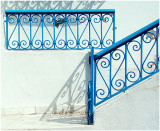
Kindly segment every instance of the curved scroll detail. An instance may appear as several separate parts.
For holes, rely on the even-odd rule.
[[[44,22],[47,23],[52,23],[53,21],[53,17],[50,13],[50,15],[48,14],[44,16]]]
[[[70,15],[68,15],[68,21],[71,23],[76,23],[76,15],[74,14]]]
[[[94,39],[91,41],[92,48],[93,47],[97,48],[100,47],[100,42],[99,44],[98,40]]]
[[[140,75],[140,70],[136,62],[135,63],[135,58],[134,60],[132,53],[131,55],[131,51],[129,47],[131,45],[132,45],[132,49],[131,47],[132,51],[139,51],[141,49],[141,45],[140,42],[139,42],[135,40],[132,41],[128,43],[128,48],[127,48],[129,55],[131,58],[133,62],[136,67],[137,71],[138,69],[138,74],[134,71],[130,71],[126,74],[128,75],[126,76],[128,81],[131,82],[135,82],[139,80],[141,76]]]
[[[82,40],[82,42],[80,43],[80,47],[83,48],[87,48],[89,43],[90,42],[86,39]]]
[[[84,15],[79,15],[78,18],[79,16],[79,21],[80,23],[84,23],[88,20],[88,16],[83,14]]]
[[[17,40],[13,40],[9,46],[10,48],[15,49],[18,47],[18,41]]]
[[[99,73],[107,88],[106,90],[108,91],[106,93],[104,89],[99,89],[96,91],[96,95],[99,99],[103,99],[109,97],[109,87],[101,72],[100,69],[101,68],[108,68],[110,66],[110,62],[108,58],[104,57],[103,57],[97,61],[97,69]]]
[[[30,18],[29,20],[30,16],[28,15],[21,15],[20,18],[22,22],[26,24],[29,23],[29,22]]]
[[[92,21],[95,23],[100,23],[100,19],[101,15],[99,14],[93,14],[91,17]]]
[[[8,15],[9,21],[10,24],[17,23],[17,19],[18,17],[17,16],[12,14],[13,15],[9,15],[9,17]]]
[[[53,42],[52,44],[50,40],[45,40],[44,43],[44,47],[48,49],[49,49],[53,47]]]
[[[56,47],[59,49],[63,49],[65,46],[65,40],[61,39],[57,41],[59,42],[57,44],[56,42]]]
[[[68,42],[68,47],[71,49],[73,49],[77,46],[75,42],[74,41],[70,39],[71,40],[68,40],[67,44]]]
[[[116,61],[120,61],[120,64],[116,72],[112,78],[111,82],[112,81],[111,85],[112,83],[112,88],[118,91],[123,89],[125,87],[125,83],[124,80],[120,79],[115,80],[115,83],[114,80],[120,69],[124,61],[124,51],[120,49],[117,49],[111,53],[111,58]]]
[[[148,61],[147,63],[147,60],[150,54],[153,49],[153,47],[154,47],[156,43],[156,38],[155,40],[156,36],[155,34],[151,32],[148,32],[146,33],[143,35],[142,34],[142,38],[143,42],[148,44],[153,43],[153,44],[150,49],[145,59],[144,59],[142,67],[143,67],[143,71],[148,74],[150,74],[156,71],[157,69],[157,64],[153,61]],[[147,71],[147,69],[150,69],[150,71]],[[146,70],[145,68],[146,65]]]
[[[21,48],[25,49],[29,48],[29,42],[28,42],[24,40],[22,40],[21,43]]]

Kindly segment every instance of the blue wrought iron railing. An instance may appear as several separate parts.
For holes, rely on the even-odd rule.
[[[159,19],[139,30],[109,47],[105,49],[94,55],[94,57],[90,58],[94,60],[93,77],[92,83],[93,82],[92,88],[93,86],[94,88],[94,105],[96,106],[103,102],[124,91],[138,83],[155,74],[155,73],[159,72],[158,61],[159,63],[158,50],[158,41],[159,27],[158,29],[159,23]]]
[[[6,16],[6,48],[9,50],[55,50],[60,49],[64,50],[73,49],[79,50],[86,49],[93,47],[95,48],[102,49],[107,47],[114,43],[115,38],[115,11],[112,9],[102,9],[96,10],[97,9],[93,10],[16,10],[5,10]]]
[[[17,10],[19,11],[11,10],[6,10],[6,48],[9,50],[59,50],[57,49],[66,50],[72,49],[76,50],[91,49],[90,63],[91,67],[91,80],[88,85],[88,124],[93,124],[93,114],[94,112],[93,107],[98,105],[105,101],[122,92],[126,90],[134,85],[159,72],[158,61],[159,63],[158,50],[159,19],[132,34],[116,43],[115,42],[115,11],[111,9],[107,10],[100,9],[98,10]],[[104,49],[98,53],[94,55],[94,49]]]

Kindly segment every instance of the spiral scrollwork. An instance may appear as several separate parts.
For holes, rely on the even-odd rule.
[[[80,43],[81,48],[87,48],[88,46],[89,41],[85,39],[81,41],[83,42]]]
[[[60,24],[61,23],[62,23],[64,19],[64,15],[57,15],[56,18],[56,23]]]
[[[139,41],[134,40],[128,43],[128,47],[127,47],[129,55],[131,58],[134,64],[137,69],[138,73],[137,73],[133,71],[129,71],[127,74],[127,76],[126,76],[128,81],[131,82],[135,82],[139,80],[140,78],[140,70],[134,58],[133,57],[132,53],[131,55],[131,50],[133,54],[133,51],[137,51],[136,52],[140,50],[141,49],[141,45]]]
[[[10,47],[15,49],[16,48],[18,47],[18,41],[17,40],[13,40],[11,43]]]
[[[91,16],[91,20],[92,19],[94,23],[99,23],[100,21],[100,14],[94,14]]]
[[[12,24],[16,22],[17,18],[17,16],[15,15],[9,15],[8,19],[9,17],[9,23]]]
[[[104,68],[108,68],[110,66],[110,62],[108,58],[104,57],[103,57],[97,61],[97,64],[100,62],[101,67]],[[99,68],[99,67],[98,66],[98,68]]]
[[[143,71],[148,74],[150,74],[156,71],[157,69],[157,64],[153,61],[151,61],[146,64],[148,69],[150,69],[150,71],[146,71],[148,70],[144,68],[145,64],[143,64]]]
[[[96,92],[96,96],[100,99],[104,99],[108,97],[109,95],[109,89],[107,93],[103,90],[105,89],[98,89]]]
[[[72,40],[68,40],[68,47],[72,49],[76,47],[76,43]]]
[[[53,22],[53,18],[52,15],[45,15],[44,17],[44,21],[47,23],[52,23]]]
[[[59,42],[57,43],[56,44],[57,48],[61,49],[64,48],[65,44],[65,40],[61,39],[57,41]]]
[[[104,47],[112,46],[111,45],[113,44],[113,40],[109,39],[107,40],[106,41],[103,45],[104,45]]]
[[[120,79],[117,79],[115,82],[115,87],[112,83],[113,90],[114,89],[118,91],[121,90],[125,87],[125,83],[124,80]],[[113,84],[113,81],[112,82]]]
[[[142,39],[145,43],[149,43],[154,39],[156,38],[155,34],[151,32],[149,32],[145,33],[143,36],[142,34]]]
[[[22,20],[22,22],[26,24],[29,23],[29,15],[23,15],[20,17]]]
[[[34,41],[32,46],[37,49],[41,47],[42,43],[42,41],[38,39]]]
[[[35,15],[31,15],[30,18],[31,22],[35,24],[39,22],[41,17],[39,14],[33,14]]]
[[[103,57],[96,62],[97,63],[96,66],[97,64],[97,69],[103,81],[107,88],[105,88],[105,90],[108,90],[106,93],[104,90],[104,89],[100,89],[97,90],[97,96],[99,99],[103,99],[108,97],[109,96],[109,89],[108,85],[102,74],[102,70],[101,72],[102,68],[106,68],[105,69],[109,67],[110,66],[110,62],[108,58],[107,57]]]
[[[106,23],[109,22],[109,17],[110,16],[106,15],[101,16],[103,17],[103,20],[102,21]]]
[[[27,49],[29,46],[29,41],[27,44],[27,41],[23,40],[21,42],[21,46],[23,49]]]
[[[138,81],[140,78],[140,72],[138,73],[138,77],[136,79],[136,73],[134,71],[130,71],[126,74],[128,75],[126,76],[128,81],[133,83],[134,82]]]
[[[44,47],[47,48],[51,48],[53,45],[50,40],[45,40],[44,43]]]
[[[87,21],[88,17],[87,15],[81,15],[77,16],[79,17],[79,22],[81,23],[85,23]]]
[[[68,21],[72,23],[75,23],[76,21],[76,15],[69,15],[68,18],[69,20]]]
[[[91,41],[91,45],[94,47],[99,47],[100,45],[101,44],[97,41],[99,40],[94,39]]]
[[[111,55],[114,60],[119,60],[121,57],[122,54],[124,57],[124,51],[120,50],[122,49],[117,49],[111,53],[113,54]]]

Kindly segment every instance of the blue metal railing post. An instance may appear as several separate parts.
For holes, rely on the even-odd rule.
[[[20,41],[20,19],[19,14],[17,19],[18,27],[18,49],[20,49],[20,44],[21,46]]]
[[[91,51],[91,101],[90,114],[90,124],[93,124],[93,111],[94,113],[93,108],[93,96],[94,84],[94,80],[93,82],[94,78],[94,49],[92,46]]]
[[[159,63],[160,59],[159,61],[160,56],[159,58],[159,54],[158,50],[159,52],[158,43],[158,36],[160,32],[159,33],[159,29],[160,28],[156,27],[156,35],[157,41],[156,39],[157,43],[156,41],[157,46],[156,50],[157,58],[157,62],[156,60],[157,64],[157,71],[159,71]]]
[[[30,22],[30,41],[29,42],[31,50],[32,48],[32,18],[30,13],[29,24]]]
[[[43,42],[44,38],[43,33],[44,35],[43,30],[43,26],[44,20],[43,13],[41,17],[42,27],[42,42],[41,45],[43,50],[43,45],[44,43]]]
[[[115,12],[113,15],[113,44],[115,44]]]
[[[8,36],[8,23],[9,21],[8,14],[6,14],[6,22],[5,20],[6,24],[6,48],[7,50],[9,45]]]

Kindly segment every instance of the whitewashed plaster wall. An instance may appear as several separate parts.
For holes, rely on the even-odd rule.
[[[73,111],[80,110],[84,112],[86,110],[87,94],[87,85],[90,78],[90,68],[88,62],[89,54],[90,50],[76,51],[71,50],[65,51],[60,50],[54,51],[10,51],[6,50],[5,45],[5,34],[3,29],[5,28],[4,24],[1,20],[1,27],[2,27],[1,34],[1,83],[1,104],[3,108],[18,107],[33,107],[44,106],[42,113],[47,110],[60,111],[66,105],[67,108],[64,108],[68,111]],[[159,18],[158,9],[158,2],[144,1],[143,2],[135,1],[125,2],[107,1],[102,4],[101,9],[115,9],[115,23],[117,28],[116,31],[116,41],[121,39],[155,20]],[[4,12],[3,11],[0,19],[3,20],[6,18],[3,16]],[[72,5],[73,10],[74,4],[77,5],[76,1]],[[94,5],[92,8],[96,8]],[[81,7],[78,8],[81,9]]]

